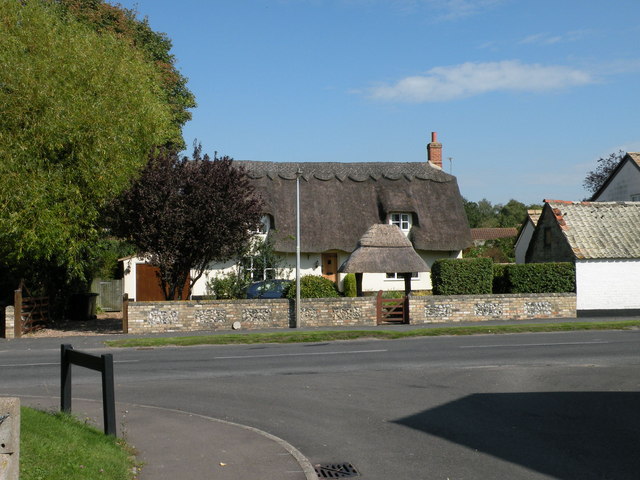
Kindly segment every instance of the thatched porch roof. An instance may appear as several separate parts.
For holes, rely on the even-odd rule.
[[[426,272],[430,271],[429,267],[415,251],[410,241],[396,225],[374,224],[364,233],[359,242],[358,247],[342,265],[338,271],[345,273],[378,273],[397,272],[401,273],[418,272]]]

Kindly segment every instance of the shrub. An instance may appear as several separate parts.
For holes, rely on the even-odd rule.
[[[242,275],[239,275],[235,273],[231,273],[224,275],[220,275],[209,279],[206,285],[206,290],[208,295],[212,295],[217,299],[238,299],[245,298],[246,294],[246,290],[250,282]]]
[[[344,295],[347,297],[357,297],[357,291],[356,278],[354,273],[350,273],[345,276],[343,281]]]
[[[552,293],[575,292],[575,266],[571,263],[533,263],[529,264],[514,264],[506,266],[505,271],[505,276],[508,293]]]
[[[484,294],[492,294],[493,268],[493,263],[491,259],[485,258],[472,258],[470,259],[442,259],[434,262],[431,273],[433,286],[433,294],[438,295]]]
[[[340,296],[334,283],[323,277],[315,275],[306,275],[301,277],[300,282],[300,294],[301,298],[327,298],[338,297]],[[296,285],[293,281],[286,294],[287,298],[292,299],[296,297]]]

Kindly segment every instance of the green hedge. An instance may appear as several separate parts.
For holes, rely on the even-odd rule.
[[[575,292],[575,266],[571,263],[531,263],[529,264],[513,264],[505,266],[504,275],[504,279],[507,289],[506,293],[552,293]]]
[[[300,278],[300,298],[331,298],[340,296],[335,284],[326,278],[314,275],[305,275]],[[296,283],[292,282],[286,293],[287,298],[294,299],[296,296]]]
[[[432,278],[433,294],[440,295],[488,294],[492,293],[493,269],[493,263],[491,259],[487,258],[470,258],[468,259],[444,259],[438,260],[433,264],[431,273]]]
[[[355,274],[349,273],[345,275],[343,282],[344,296],[347,297],[357,297],[357,290],[356,279]]]
[[[554,293],[575,292],[575,266],[571,263],[494,264],[487,258],[468,258],[464,259],[444,259],[436,261],[432,268],[432,275],[433,293],[437,295],[524,293]]]

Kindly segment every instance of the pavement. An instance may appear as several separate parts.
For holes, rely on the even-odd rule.
[[[116,403],[117,435],[135,449],[137,461],[141,466],[137,471],[137,479],[142,480],[199,480],[213,478],[217,480],[249,480],[253,479],[270,480],[317,480],[313,466],[300,452],[287,442],[266,432],[250,427],[184,411],[134,404]],[[75,416],[102,429],[102,402],[83,399],[73,398],[72,411]],[[60,400],[56,397],[21,396],[21,404],[48,411],[59,410]]]
[[[145,405],[122,403],[116,402],[117,434],[136,450],[141,467],[137,473],[138,480],[182,480],[214,478],[218,480],[318,480],[313,466],[303,454],[287,442],[266,432],[251,427],[188,412]],[[70,342],[76,350],[103,348],[105,340],[122,339],[124,335],[88,335],[60,338],[25,338],[10,340],[0,340],[0,348],[15,349],[46,348]],[[102,402],[87,399],[73,398],[72,410],[74,415],[102,429]],[[59,397],[21,396],[21,404],[45,410],[58,410],[60,405]],[[495,322],[499,324],[536,323],[578,321],[614,321],[622,318],[599,318],[529,320],[525,321]],[[360,327],[357,329],[408,329],[430,327],[426,325]],[[171,336],[225,333],[230,332],[189,332],[146,336]],[[436,327],[451,326],[448,324],[430,325]],[[300,331],[317,330],[302,327]],[[262,331],[251,330],[245,333],[257,333]],[[127,334],[127,338],[139,337]],[[462,326],[466,324],[457,323],[452,325]],[[487,325],[493,322],[482,322]]]

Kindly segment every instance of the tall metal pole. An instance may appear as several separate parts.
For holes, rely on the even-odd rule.
[[[301,328],[300,289],[300,176],[303,174],[299,166],[296,172],[296,301],[296,327]]]

